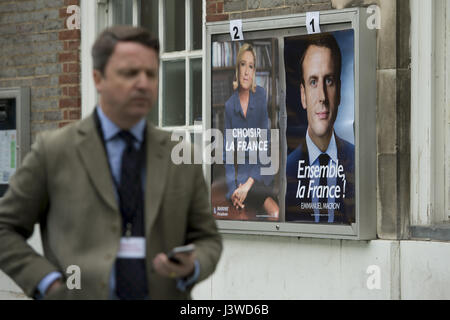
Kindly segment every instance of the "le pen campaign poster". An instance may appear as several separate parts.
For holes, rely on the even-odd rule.
[[[211,73],[211,92],[212,128],[221,132],[223,147],[223,162],[212,164],[212,182],[211,191],[213,214],[219,220],[275,221],[297,223],[343,224],[348,225],[355,222],[355,138],[354,31],[349,30],[307,35],[229,41],[222,37],[212,38]]]

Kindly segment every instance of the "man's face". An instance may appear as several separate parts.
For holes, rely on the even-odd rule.
[[[334,62],[329,48],[314,46],[308,47],[303,63],[303,78],[305,85],[301,84],[301,97],[303,108],[307,110],[308,126],[308,132],[312,140],[317,144],[317,141],[328,142],[332,135],[334,122],[335,122],[340,101],[340,79],[337,79]]]
[[[103,76],[98,70],[94,70],[94,78],[97,90],[101,95],[101,106],[104,112],[117,124],[123,123],[130,124],[134,124],[147,115],[157,98],[158,88],[158,59],[156,51],[141,44],[133,42],[118,42],[113,52],[108,61]]]

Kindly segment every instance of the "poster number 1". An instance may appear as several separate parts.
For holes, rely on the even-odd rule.
[[[321,32],[320,27],[320,12],[307,12],[306,17],[306,26],[308,34],[320,33]]]
[[[312,30],[313,33],[315,33],[314,20],[313,18],[310,23]]]

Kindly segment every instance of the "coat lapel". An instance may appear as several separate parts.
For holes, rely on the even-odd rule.
[[[115,211],[119,211],[117,201],[115,196],[113,183],[106,154],[100,137],[96,129],[93,114],[87,118],[81,121],[78,126],[78,132],[76,144],[77,150],[90,178],[92,183],[105,202]],[[146,232],[150,232],[152,226],[158,214],[165,187],[167,170],[170,159],[170,152],[166,134],[157,129],[152,125],[148,123],[146,150],[145,215]]]
[[[166,183],[167,169],[171,160],[169,156],[171,152],[167,149],[169,145],[167,137],[163,132],[157,129],[149,123],[147,125],[148,131],[147,129],[146,170],[145,205],[146,216],[145,217],[146,231],[148,235],[160,210],[159,209],[162,199]]]
[[[100,137],[96,129],[93,113],[91,116],[79,122],[77,131],[76,144],[77,150],[93,185],[103,200],[115,211],[119,211],[117,201],[115,197],[113,183],[106,154]]]

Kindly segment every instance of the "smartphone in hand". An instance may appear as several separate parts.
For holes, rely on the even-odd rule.
[[[180,264],[180,262],[176,257],[175,259],[175,254],[180,253],[189,253],[194,251],[195,249],[195,245],[193,244],[188,244],[190,245],[186,245],[173,248],[170,252],[167,253],[167,257],[170,258],[168,259],[175,263]]]

